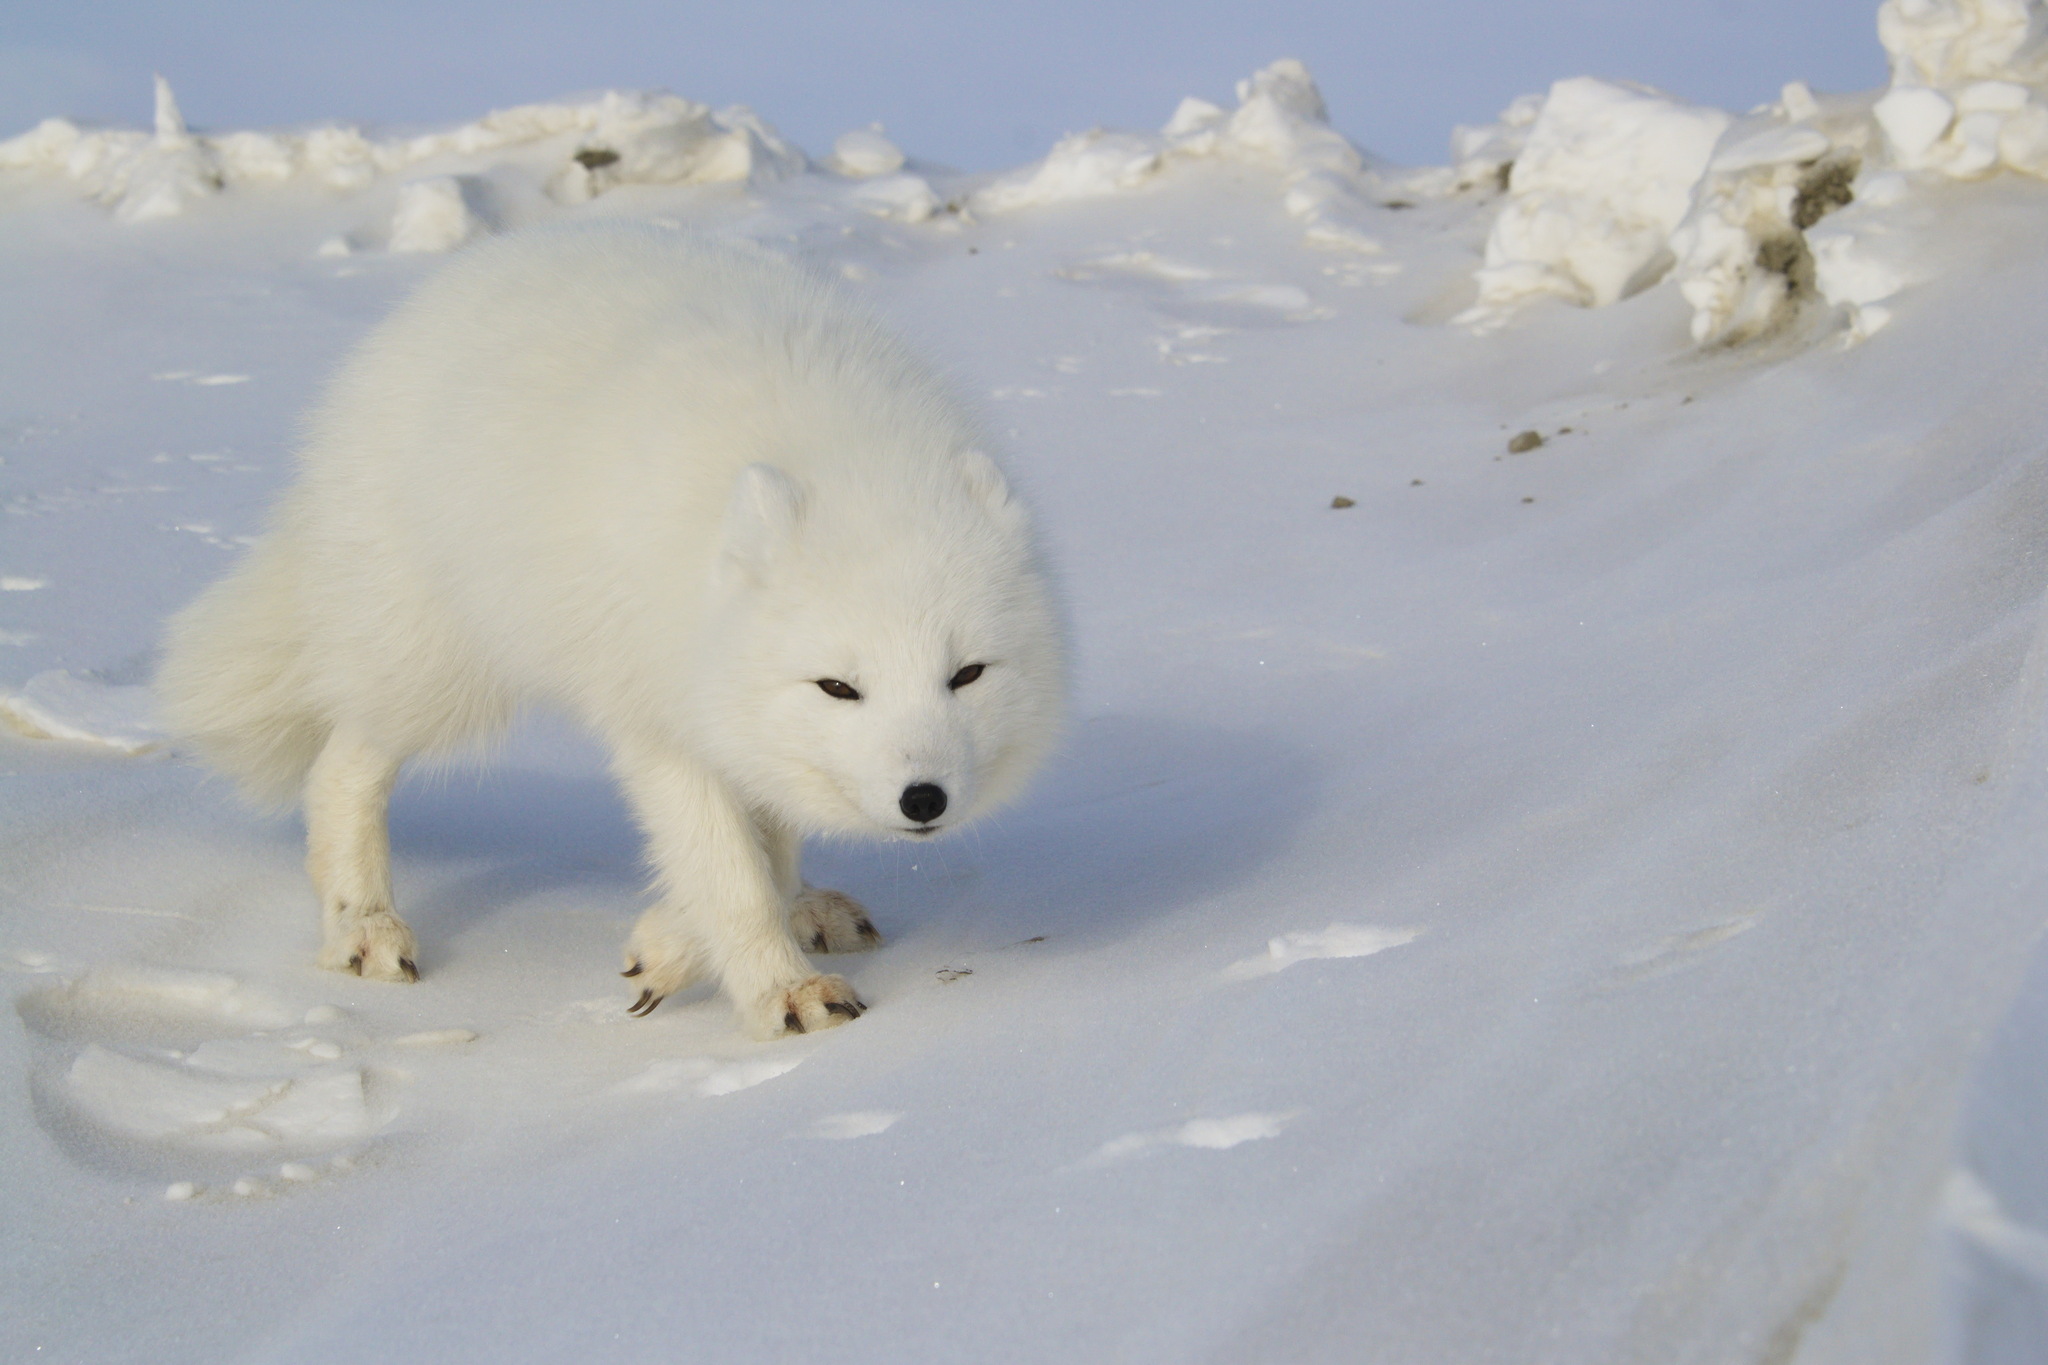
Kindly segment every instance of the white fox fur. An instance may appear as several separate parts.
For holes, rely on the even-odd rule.
[[[463,253],[372,334],[344,367],[312,420],[297,482],[242,565],[173,620],[157,685],[169,723],[259,801],[305,803],[309,870],[323,905],[323,965],[392,981],[416,977],[414,939],[393,904],[384,813],[400,765],[413,754],[446,754],[494,734],[529,699],[566,708],[603,740],[647,839],[659,894],[626,946],[640,1012],[708,972],[722,983],[752,1032],[765,1036],[838,1024],[864,1008],[843,978],[817,974],[803,953],[871,947],[879,939],[858,903],[801,882],[799,840],[824,831],[911,838],[953,828],[1014,793],[1051,745],[1065,694],[1063,636],[1029,527],[972,418],[925,366],[832,287],[764,250],[624,224],[504,237]]]

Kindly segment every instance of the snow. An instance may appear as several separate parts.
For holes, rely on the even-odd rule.
[[[16,692],[0,689],[0,723],[29,738],[65,740],[103,746],[131,756],[160,749],[164,736],[153,720],[154,703],[147,687],[139,685],[111,686],[94,679],[79,677],[62,670],[48,670],[30,677]],[[16,579],[3,582],[45,587],[39,579]]]
[[[1691,204],[1692,194],[1730,120],[1726,114],[1664,97],[1650,91],[1589,78],[1574,78],[1554,84],[1509,175],[1509,200],[1494,221],[1487,241],[1485,266],[1478,276],[1479,298],[1459,320],[1483,328],[1502,326],[1519,306],[1534,298],[1556,296],[1589,306],[1609,305],[1654,283],[1670,267],[1669,239]]]
[[[905,159],[901,149],[888,139],[883,129],[878,125],[872,128],[852,130],[839,136],[835,141],[832,155],[828,160],[828,168],[849,177],[864,178],[890,175],[904,167]]]
[[[1399,170],[1346,143],[1299,63],[1268,65],[1223,105],[1183,102],[1158,133],[1089,132],[1010,174],[965,176],[854,140],[817,166],[750,113],[619,91],[418,132],[194,130],[165,90],[154,132],[54,124],[0,146],[0,347],[0,972],[14,1015],[0,1035],[0,1357],[73,1361],[673,1359],[1985,1361],[2038,1357],[2047,1291],[2047,776],[2048,503],[2034,372],[2048,336],[2047,186],[2022,154],[2043,103],[2030,7],[1891,4],[1896,79],[1887,92],[1784,94],[1740,115],[1610,81],[1565,81],[1456,139],[1450,166]],[[868,903],[888,944],[836,962],[874,1008],[845,1029],[757,1045],[701,990],[629,1019],[617,949],[645,894],[636,836],[587,740],[536,714],[484,768],[415,773],[393,807],[398,891],[424,942],[417,986],[320,973],[296,822],[253,816],[151,727],[146,682],[160,622],[241,553],[288,474],[295,423],[340,355],[460,238],[595,213],[751,238],[816,262],[934,354],[986,411],[1063,571],[1077,643],[1076,721],[1062,758],[1021,807],[948,844],[816,848],[806,873]]]
[[[391,252],[440,252],[454,249],[479,231],[482,224],[470,209],[461,179],[454,176],[437,176],[410,183],[399,189],[390,227],[388,247]]]

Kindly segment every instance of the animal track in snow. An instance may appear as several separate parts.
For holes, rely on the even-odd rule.
[[[1627,984],[1668,975],[1692,965],[1701,954],[1751,929],[1757,921],[1757,915],[1752,912],[1696,930],[1668,937],[1646,952],[1623,959],[1615,974],[1616,983]]]
[[[1232,278],[1212,269],[1141,250],[1110,253],[1088,258],[1055,270],[1056,276],[1075,283],[1102,285],[1134,293],[1163,313],[1197,322],[1224,323],[1239,327],[1259,327],[1321,320],[1334,316],[1331,310],[1316,305],[1308,293],[1297,285]]]
[[[659,1060],[648,1064],[641,1072],[614,1087],[616,1094],[662,1094],[686,1089],[699,1097],[717,1097],[753,1087],[795,1069],[805,1059],[800,1056],[782,1056],[723,1062],[707,1057]]]
[[[160,749],[164,737],[153,720],[153,699],[148,688],[141,686],[115,686],[58,669],[35,674],[16,692],[0,691],[0,724],[30,739],[56,739],[96,744],[133,756]]]
[[[288,1185],[312,1179],[383,1128],[397,1112],[372,1072],[351,1057],[364,1043],[339,1009],[319,1006],[301,1016],[274,998],[223,974],[116,966],[100,968],[18,999],[16,1009],[36,1040],[31,1084],[38,1096],[37,1117],[56,1140],[87,1158],[142,1174],[185,1176],[166,1192],[166,1199],[192,1198],[230,1178],[241,1193],[271,1188],[246,1170],[250,1160],[266,1160]]]
[[[1171,1128],[1126,1135],[1107,1142],[1086,1160],[1085,1165],[1096,1166],[1108,1164],[1160,1146],[1178,1146],[1214,1150],[1225,1150],[1245,1143],[1278,1137],[1286,1126],[1307,1111],[1294,1110],[1276,1113],[1248,1113],[1219,1118],[1196,1119]]]
[[[177,370],[152,374],[151,379],[162,382],[184,382],[199,386],[211,387],[234,385],[250,382],[252,376],[245,374],[224,373],[204,374],[188,370]]]
[[[1424,932],[1421,928],[1348,925],[1335,922],[1323,931],[1296,932],[1271,938],[1264,954],[1240,960],[1225,969],[1225,976],[1234,980],[1243,980],[1276,973],[1303,961],[1367,956],[1413,942]]]
[[[858,1111],[824,1116],[815,1121],[801,1136],[826,1140],[850,1140],[879,1134],[890,1128],[904,1116],[900,1113],[881,1111]]]

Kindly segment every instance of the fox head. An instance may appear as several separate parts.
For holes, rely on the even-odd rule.
[[[1022,509],[992,460],[965,450],[888,487],[808,487],[774,465],[750,464],[736,479],[723,519],[696,710],[700,749],[750,804],[802,832],[922,838],[955,828],[1015,795],[1046,754],[1059,728],[1067,683],[1061,624]]]

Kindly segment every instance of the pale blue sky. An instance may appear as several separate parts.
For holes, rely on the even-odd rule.
[[[747,103],[815,154],[844,129],[880,119],[912,155],[980,170],[1034,158],[1060,133],[1097,125],[1154,128],[1184,93],[1226,100],[1234,79],[1281,55],[1303,58],[1324,88],[1336,124],[1363,146],[1401,162],[1440,162],[1452,124],[1485,121],[1516,95],[1580,73],[1631,79],[1735,110],[1772,98],[1789,78],[1832,90],[1874,87],[1886,78],[1872,0],[1442,0],[1434,5],[1384,0],[1278,0],[1236,5],[1047,1],[1002,5],[901,0],[705,5],[647,0],[435,4],[430,0],[67,0],[64,4],[0,1],[0,136],[54,113],[140,123],[149,117],[151,72],[169,75],[195,126],[243,127],[315,121],[443,122],[473,117],[488,108],[607,86],[657,87],[716,104]]]

